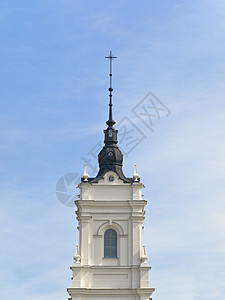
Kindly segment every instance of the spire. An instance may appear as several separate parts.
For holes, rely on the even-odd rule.
[[[92,179],[90,177],[90,182],[94,183],[99,181],[108,171],[112,171],[116,173],[120,179],[126,182],[132,182],[135,180],[132,178],[126,178],[124,174],[122,169],[123,161],[123,155],[117,145],[118,141],[117,140],[117,135],[118,131],[113,126],[115,122],[112,117],[112,90],[113,92],[112,83],[112,61],[115,57],[110,50],[109,55],[105,58],[109,59],[110,63],[109,70],[110,85],[109,86],[109,120],[105,123],[109,126],[104,130],[105,139],[104,140],[105,145],[99,153],[98,156],[99,167],[99,171],[96,177]]]
[[[109,90],[108,88],[109,92],[109,120],[105,123],[110,127],[112,127],[115,123],[115,122],[112,117],[112,105],[113,107],[112,100],[112,94],[113,90],[112,85],[112,60],[118,57],[113,56],[112,51],[110,51],[109,55],[106,57],[104,57],[108,59],[110,63],[109,64]]]

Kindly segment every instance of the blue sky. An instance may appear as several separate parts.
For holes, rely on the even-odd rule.
[[[66,288],[71,285],[70,267],[78,237],[74,208],[63,205],[55,195],[56,182],[65,174],[82,174],[84,162],[82,158],[92,158],[92,163],[97,161],[89,153],[103,138],[103,131],[107,119],[108,85],[108,62],[104,58],[110,50],[118,57],[113,66],[114,106],[114,119],[121,124],[126,121],[137,129],[136,133],[146,137],[124,155],[124,171],[127,176],[132,176],[134,163],[137,163],[141,180],[145,185],[144,196],[147,200],[144,240],[152,269],[150,273],[150,285],[156,289],[152,300],[223,300],[225,291],[225,200],[224,173],[225,149],[224,134],[225,106],[224,102],[225,88],[225,2],[221,0],[189,1],[152,1],[76,1],[68,0],[10,1],[2,0],[0,4],[0,95],[1,107],[0,148],[1,200],[0,205],[1,239],[0,298],[9,300],[16,299],[28,300],[67,299]],[[151,129],[135,114],[135,108],[150,91],[155,95],[154,102],[159,106],[163,104],[168,110],[161,111],[160,118],[154,118]],[[72,184],[67,188],[75,196],[77,192]]]

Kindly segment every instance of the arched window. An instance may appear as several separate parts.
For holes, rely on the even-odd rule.
[[[117,235],[116,231],[112,229],[109,229],[105,231],[104,236],[104,257],[107,258],[117,258]]]

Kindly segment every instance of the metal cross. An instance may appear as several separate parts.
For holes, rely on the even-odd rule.
[[[112,51],[110,51],[109,56],[105,57],[106,58],[110,60],[110,71],[109,69],[110,82],[109,93],[110,91],[109,96],[110,100],[109,107],[109,120],[114,122],[115,123],[112,119],[112,105],[113,107],[112,100],[112,90],[113,92],[112,83],[112,60],[118,57],[113,56]]]
[[[106,58],[110,60],[110,72],[109,76],[112,76],[112,60],[118,57],[113,56],[112,51],[110,51],[109,56],[105,57]]]

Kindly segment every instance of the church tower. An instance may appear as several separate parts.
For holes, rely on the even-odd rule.
[[[80,198],[76,202],[77,210],[76,212],[79,225],[79,245],[77,245],[74,257],[74,262],[71,268],[73,273],[72,280],[72,287],[67,289],[70,296],[69,300],[149,300],[155,288],[149,288],[149,280],[148,276],[150,267],[147,261],[148,260],[142,240],[142,235],[146,201],[142,199],[142,191],[143,185],[140,181],[136,166],[133,177],[127,178],[122,171],[123,155],[117,145],[117,131],[114,127],[115,122],[112,117],[112,59],[115,58],[110,51],[109,59],[110,63],[109,114],[109,118],[106,123],[107,127],[104,131],[104,146],[98,155],[99,171],[95,178],[89,178],[86,165],[83,176],[79,185],[80,193]]]

